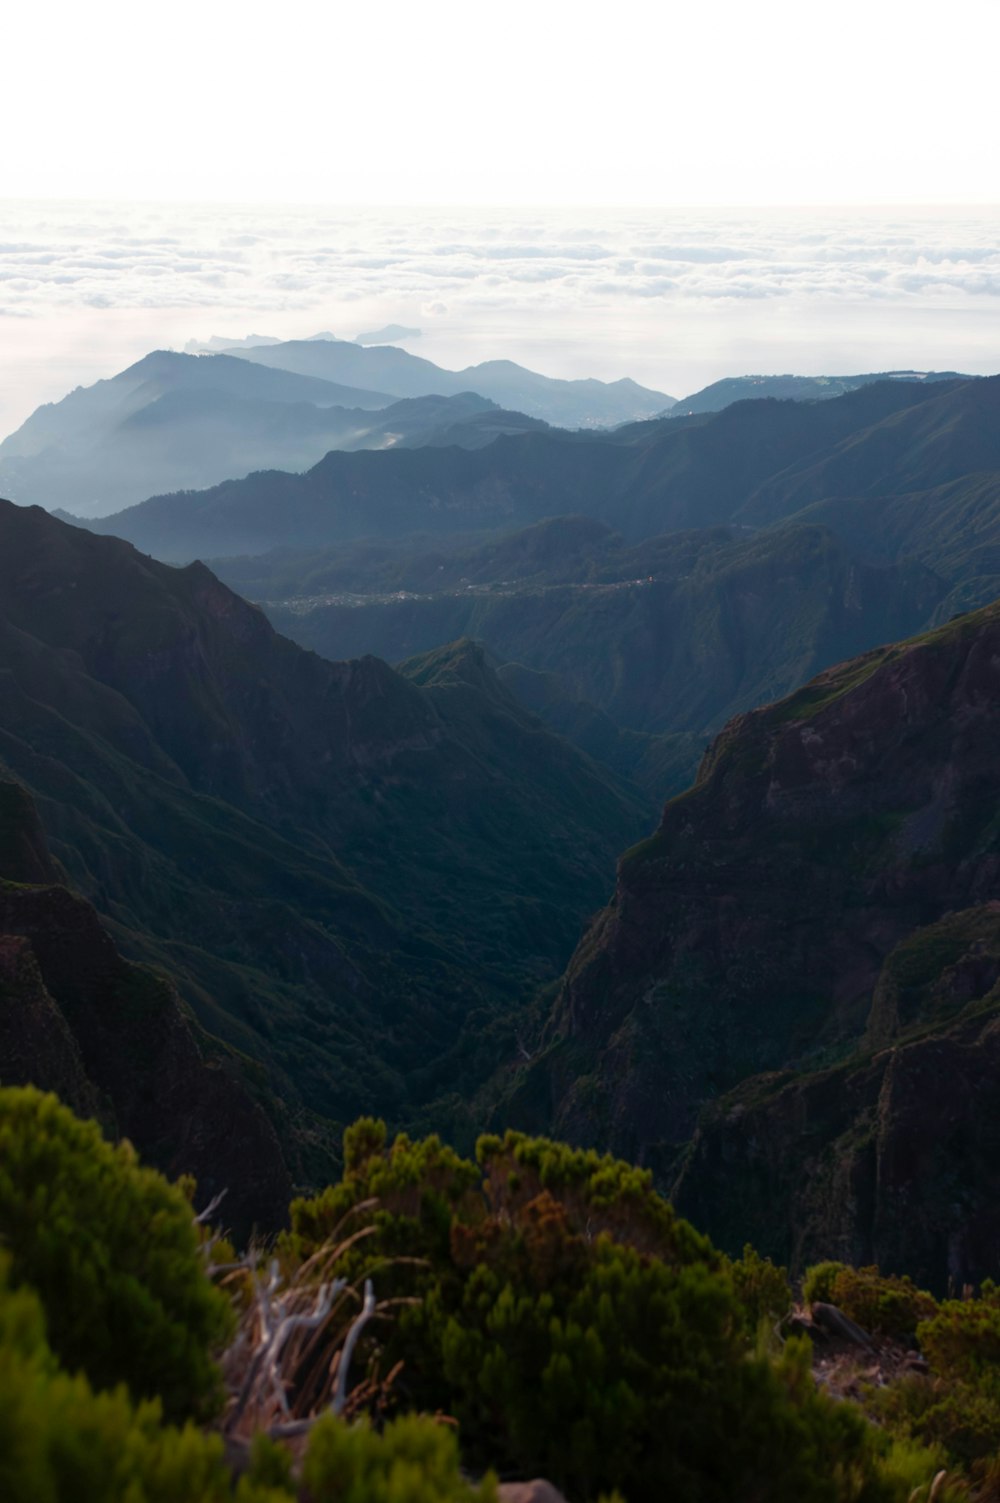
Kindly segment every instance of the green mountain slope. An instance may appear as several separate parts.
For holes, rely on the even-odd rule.
[[[791,690],[821,668],[872,645],[917,629],[925,623],[945,591],[934,575],[921,565],[861,565],[826,529],[806,526],[747,536],[721,528],[673,534],[630,547],[605,532],[583,543],[574,524],[549,525],[449,558],[434,553],[408,561],[407,580],[440,581],[434,592],[411,589],[323,604],[323,595],[286,603],[266,602],[272,622],[298,642],[333,657],[371,650],[393,662],[464,635],[479,638],[498,659],[556,675],[564,692],[603,711],[620,727],[647,733],[701,733],[721,725],[729,716]],[[566,540],[564,555],[550,569],[558,583],[547,583],[550,532]]]
[[[80,890],[108,921],[125,954],[167,965],[204,1026],[255,1063],[250,1071],[295,1140],[298,1172],[306,1175],[325,1126],[373,1109],[408,1121],[495,1062],[495,1046],[482,1042],[526,991],[557,972],[572,948],[580,921],[605,894],[616,850],[642,829],[645,801],[524,712],[482,664],[468,681],[469,650],[457,651],[452,679],[417,686],[376,660],[328,663],[274,634],[264,617],[199,566],[177,571],[139,556],[129,545],[62,524],[42,511],[0,504],[0,764],[34,793],[53,850]]]
[[[826,453],[792,464],[759,487],[740,510],[739,519],[756,526],[786,517],[813,503],[839,497],[879,497],[928,490],[968,475],[1000,471],[1000,376],[955,385],[948,383],[926,389],[929,400],[885,415],[842,439]]]
[[[932,489],[910,493],[841,498],[818,502],[797,514],[793,520],[829,526],[859,556],[880,563],[912,558],[933,569],[947,589],[936,611],[936,620],[943,620],[960,610],[979,607],[1000,595],[1000,472],[967,475]]]
[[[928,383],[945,380],[968,379],[955,372],[933,372],[895,371],[849,376],[753,375],[724,378],[678,401],[671,411],[671,416],[678,417],[718,411],[738,401],[770,398],[806,401],[829,400],[865,385],[888,380]]]
[[[225,1189],[227,1222],[246,1236],[254,1224],[272,1226],[283,1221],[290,1182],[274,1129],[242,1083],[236,1060],[191,1022],[166,976],[123,961],[90,905],[68,890],[46,844],[34,806],[22,786],[0,780],[0,1076],[6,1085],[31,1083],[55,1091],[79,1113],[98,1117],[112,1137],[128,1136],[150,1161],[171,1174],[194,1173],[203,1204]]]

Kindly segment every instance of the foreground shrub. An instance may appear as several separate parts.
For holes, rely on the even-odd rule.
[[[761,1325],[773,1326],[787,1314],[792,1305],[792,1293],[786,1269],[775,1265],[770,1258],[762,1258],[751,1245],[745,1244],[741,1258],[731,1263],[730,1270],[735,1292],[744,1311],[749,1334],[756,1334]]]
[[[977,1299],[945,1301],[926,1318],[917,1330],[921,1349],[934,1370],[943,1376],[1000,1389],[1000,1287],[987,1280]]]
[[[869,1332],[908,1341],[913,1341],[919,1324],[936,1314],[937,1303],[929,1293],[918,1288],[908,1277],[888,1276],[880,1273],[877,1267],[869,1266],[858,1269],[845,1268],[834,1279],[832,1287],[832,1302],[842,1308],[849,1317]]]
[[[689,1503],[730,1503],[738,1497],[766,1497],[770,1503],[897,1503],[904,1484],[884,1471],[886,1443],[855,1407],[835,1402],[815,1389],[806,1346],[792,1344],[778,1361],[755,1349],[750,1333],[760,1315],[781,1314],[789,1296],[782,1271],[750,1254],[731,1266],[654,1191],[649,1174],[616,1161],[515,1134],[480,1141],[477,1167],[434,1140],[387,1142],[382,1125],[365,1121],[347,1135],[344,1180],[314,1200],[296,1202],[283,1256],[302,1259],[342,1230],[355,1205],[378,1229],[356,1257],[419,1255],[422,1268],[384,1264],[379,1281],[422,1298],[400,1311],[384,1357],[405,1364],[397,1391],[413,1406],[446,1412],[458,1420],[465,1462],[519,1476],[546,1475],[579,1503],[616,1488],[632,1503],[678,1497]]]
[[[848,1270],[848,1265],[837,1261],[824,1261],[809,1268],[802,1279],[802,1299],[808,1305],[819,1302],[833,1303],[833,1290],[835,1282],[841,1273]]]
[[[28,1285],[36,1292],[44,1312],[49,1344],[64,1370],[85,1373],[93,1387],[103,1389],[124,1383],[134,1399],[158,1396],[168,1417],[174,1419],[211,1411],[221,1391],[212,1352],[232,1327],[230,1300],[206,1278],[190,1204],[180,1189],[139,1164],[130,1144],[109,1145],[94,1123],[80,1121],[52,1096],[25,1088],[0,1090],[0,1246],[9,1254],[11,1283]]]
[[[983,1503],[1000,1501],[1000,1290],[987,1282],[979,1299],[944,1301],[917,1329],[917,1339],[930,1368],[929,1375],[909,1374],[883,1388],[867,1393],[867,1408],[890,1432],[937,1448],[950,1467],[962,1469],[972,1482],[972,1496]]]
[[[492,1474],[476,1487],[464,1479],[460,1471],[458,1444],[452,1430],[424,1416],[409,1415],[391,1422],[380,1435],[365,1422],[349,1425],[332,1417],[319,1421],[311,1436],[303,1471],[304,1488],[312,1503],[496,1503],[496,1484]]]
[[[223,1462],[221,1440],[205,1435],[191,1424],[180,1430],[163,1426],[158,1400],[134,1406],[123,1388],[96,1394],[84,1376],[62,1373],[45,1339],[43,1311],[37,1298],[29,1289],[11,1290],[5,1285],[5,1269],[0,1269],[0,1497],[7,1503],[225,1503],[231,1496],[231,1477]],[[240,1503],[267,1503],[267,1492],[248,1488]]]
[[[0,1498],[5,1503],[287,1503],[306,1495],[312,1503],[495,1503],[496,1491],[492,1477],[475,1488],[462,1478],[455,1434],[426,1417],[409,1416],[388,1426],[383,1434],[329,1418],[318,1423],[310,1437],[303,1467],[303,1492],[293,1480],[290,1455],[278,1445],[262,1439],[255,1445],[250,1470],[235,1490],[220,1436],[204,1433],[189,1422],[183,1429],[163,1425],[159,1401],[133,1404],[123,1387],[96,1394],[84,1376],[62,1373],[45,1339],[43,1310],[29,1289],[10,1290],[4,1264],[0,1268]]]

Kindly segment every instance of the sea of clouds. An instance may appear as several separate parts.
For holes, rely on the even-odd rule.
[[[38,403],[115,372],[153,348],[183,346],[211,335],[305,337],[325,328],[344,338],[395,321],[423,331],[406,346],[452,368],[502,356],[556,376],[632,377],[678,398],[724,375],[757,372],[839,373],[913,367],[989,372],[1000,370],[1000,211],[992,208],[887,210],[391,210],[257,206],[0,202],[0,436],[14,428]]]

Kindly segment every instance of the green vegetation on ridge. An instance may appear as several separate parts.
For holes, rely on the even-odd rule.
[[[514,1134],[481,1140],[475,1164],[432,1140],[387,1142],[383,1123],[361,1121],[346,1135],[344,1179],[313,1202],[299,1202],[269,1274],[247,1261],[225,1282],[237,1309],[261,1302],[261,1275],[272,1293],[291,1277],[322,1281],[360,1265],[391,1295],[353,1358],[356,1371],[408,1357],[387,1390],[353,1378],[351,1391],[381,1394],[370,1417],[318,1417],[292,1431],[306,1436],[286,1449],[281,1425],[234,1452],[226,1417],[241,1400],[231,1385],[226,1410],[202,1428],[164,1424],[163,1398],[182,1413],[203,1403],[205,1367],[164,1369],[159,1348],[128,1321],[116,1325],[116,1349],[97,1330],[109,1308],[132,1309],[135,1288],[158,1292],[162,1315],[202,1358],[221,1355],[230,1298],[213,1281],[211,1235],[196,1226],[185,1196],[36,1091],[0,1091],[5,1148],[16,1164],[28,1163],[39,1124],[56,1174],[95,1176],[131,1210],[134,1184],[165,1209],[122,1237],[102,1198],[78,1197],[68,1224],[62,1202],[38,1202],[34,1184],[17,1178],[0,1204],[0,1236],[14,1241],[14,1262],[0,1270],[0,1480],[10,1503],[291,1503],[495,1503],[495,1481],[488,1470],[480,1485],[462,1479],[492,1467],[551,1478],[584,1503],[612,1490],[632,1503],[652,1503],[671,1489],[693,1503],[728,1503],[763,1487],[772,1503],[910,1503],[942,1470],[943,1449],[917,1441],[883,1396],[888,1429],[869,1425],[859,1407],[827,1395],[812,1380],[808,1342],[758,1340],[756,1318],[780,1316],[791,1296],[781,1272],[752,1254],[731,1265],[654,1193],[647,1173],[620,1162]],[[931,1359],[977,1394],[983,1381],[970,1354],[988,1349],[972,1329],[979,1310],[944,1307],[926,1329]],[[74,1312],[108,1352],[107,1365],[84,1376],[67,1371],[54,1338],[78,1269],[87,1268],[97,1300]],[[253,1357],[229,1344],[223,1366],[230,1375],[253,1371]],[[32,1238],[47,1248],[47,1264],[20,1255],[29,1208]],[[957,1462],[940,1500],[971,1499]],[[153,1396],[136,1405],[124,1383]],[[261,1345],[258,1364],[280,1348]],[[315,1341],[338,1339],[321,1327]],[[193,1313],[210,1309],[213,1325]]]

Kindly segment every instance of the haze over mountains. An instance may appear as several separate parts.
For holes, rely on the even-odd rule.
[[[487,361],[456,372],[443,370],[429,361],[387,344],[362,349],[345,341],[301,340],[250,348],[241,352],[248,361],[345,384],[373,386],[397,396],[452,395],[472,390],[504,406],[566,427],[605,426],[653,416],[672,408],[676,399],[643,387],[628,378],[608,383],[591,379],[569,380],[541,376],[509,360]]]
[[[264,604],[281,631],[332,658],[372,652],[394,662],[465,636],[480,639],[499,662],[555,677],[546,693],[520,678],[534,708],[561,730],[606,714],[621,732],[705,737],[735,713],[782,694],[842,658],[993,597],[1000,512],[1000,380],[875,381],[827,402],[746,401],[714,414],[628,425],[609,434],[570,434],[557,430],[503,437],[478,451],[427,447],[381,453],[331,454],[304,476],[260,474],[201,493],[159,497],[93,526],[120,533],[164,559],[208,557],[235,588]],[[608,755],[617,772],[636,765],[637,752],[619,747]],[[911,491],[918,473],[933,483],[923,497]],[[877,519],[894,516],[894,532]]]
[[[971,393],[980,382],[936,383],[874,383],[831,402],[738,403],[716,415],[624,425],[610,433],[570,433],[559,429],[506,437],[476,452],[427,448],[385,454],[332,452],[304,476],[259,474],[197,494],[158,497],[96,526],[125,535],[155,555],[174,560],[259,552],[278,546],[316,547],[358,538],[507,529],[565,513],[586,514],[608,522],[632,541],[670,530],[735,522],[759,525],[755,493],[777,475],[836,453],[849,439],[861,445],[861,454],[874,454],[881,440],[877,425],[961,386]],[[969,468],[959,443],[950,462],[943,431],[939,469],[964,474]]]
[[[58,520],[36,507],[0,506],[0,775],[35,800],[9,821],[10,873],[48,892],[66,879],[106,925],[122,956],[168,972],[155,1013],[181,1053],[217,1074],[267,1149],[272,1185],[323,1178],[342,1124],[363,1111],[466,1139],[489,1119],[611,1147],[647,1164],[724,1246],[741,1246],[753,1209],[733,1188],[733,1164],[777,1216],[751,1228],[760,1248],[799,1264],[835,1244],[857,1258],[897,1256],[895,1188],[916,1207],[910,1265],[938,1286],[951,1272],[980,1277],[998,1182],[983,1153],[947,1155],[913,1178],[895,1167],[912,1118],[883,1052],[891,1045],[916,1078],[943,1049],[963,1083],[963,1102],[940,1101],[978,1141],[992,1142],[993,924],[1000,870],[991,770],[995,597],[1000,587],[1000,377],[852,377],[741,401],[742,380],[664,416],[669,399],[626,383],[558,383],[496,361],[451,374],[391,347],[315,339],[195,357],[164,352],[36,414],[0,450],[4,473],[48,483],[69,507],[97,509],[103,472],[124,488],[154,473],[242,463],[284,445],[297,462],[152,496],[109,516]],[[102,1082],[87,1012],[45,955],[46,896],[29,924],[10,895],[3,922],[32,950],[10,960],[25,998],[45,1069],[79,1094],[109,1093],[108,1122],[131,1122],[127,1092]],[[806,1190],[782,1167],[806,1130],[823,1146]],[[171,1165],[186,1141],[154,1114],[134,1128]],[[155,1066],[125,1027],[110,1057],[155,1085]],[[211,1138],[216,1098],[206,1084],[189,1109]],[[964,1208],[956,1221],[939,1210],[957,1176]]]
[[[224,354],[200,357],[159,350],[110,380],[71,393],[59,403],[41,408],[0,445],[0,485],[21,502],[95,516],[136,503],[155,489],[203,487],[263,467],[307,468],[332,449],[378,448],[414,443],[483,444],[499,434],[545,427],[539,420],[500,411],[494,403],[471,392],[396,401],[390,395],[257,366]]]
[[[184,354],[157,350],[115,376],[40,408],[0,444],[0,490],[16,500],[84,516],[108,515],[163,491],[200,489],[262,469],[306,470],[332,450],[380,449],[394,446],[481,447],[500,435],[557,427],[605,429],[665,413],[716,411],[746,396],[828,397],[878,379],[872,376],[836,378],[745,378],[721,382],[681,403],[631,382],[567,381],[541,376],[509,361],[486,361],[461,372],[446,371],[384,341],[414,332],[389,325],[348,343],[328,333],[293,342],[252,334],[228,347],[220,335],[201,345],[192,341]],[[943,379],[897,372],[899,380]]]

